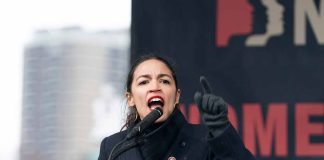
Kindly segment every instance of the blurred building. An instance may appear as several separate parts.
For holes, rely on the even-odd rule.
[[[83,31],[79,28],[66,28],[64,29],[37,32],[31,42],[25,46],[24,65],[23,94],[22,125],[20,159],[25,160],[84,160],[97,159],[97,155],[100,141],[104,134],[110,134],[109,129],[116,130],[116,128],[109,127],[109,123],[102,122],[101,124],[106,126],[95,125],[100,118],[94,112],[94,107],[102,107],[104,112],[113,112],[107,99],[120,99],[124,89],[124,84],[128,68],[129,56],[129,35],[127,30],[90,33]],[[104,128],[100,136],[93,136],[93,130],[100,130],[100,127]],[[117,115],[114,113],[100,114],[100,116],[111,115]],[[109,88],[109,92],[105,92],[106,88]],[[112,117],[103,117],[104,120]],[[117,116],[118,120],[122,116]]]

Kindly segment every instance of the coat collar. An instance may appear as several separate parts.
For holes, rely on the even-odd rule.
[[[151,128],[149,130],[144,136],[145,138],[144,144],[140,146],[140,151],[145,159],[152,160],[161,159],[168,154],[169,150],[176,139],[183,125],[187,124],[187,122],[182,114],[178,108],[176,107],[175,109],[168,119],[164,123],[155,125]]]

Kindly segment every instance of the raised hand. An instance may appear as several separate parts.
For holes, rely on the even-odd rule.
[[[199,109],[203,122],[209,129],[211,133],[214,137],[216,137],[223,133],[225,130],[229,125],[229,123],[227,115],[227,104],[223,99],[223,98],[216,96],[212,94],[212,90],[207,80],[204,76],[200,76],[200,81],[202,89],[202,93],[198,91],[195,93],[194,98],[195,102],[197,105]]]

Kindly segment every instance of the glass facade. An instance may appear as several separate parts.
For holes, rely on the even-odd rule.
[[[34,40],[25,46],[24,67],[22,125],[20,160],[70,160],[97,159],[97,154],[101,139],[118,130],[122,122],[116,124],[109,121],[113,119],[121,119],[120,110],[111,109],[111,107],[117,108],[121,108],[122,94],[124,91],[124,84],[128,68],[129,56],[129,36],[127,30],[92,33],[88,33],[79,29],[72,30],[56,30],[34,34]],[[109,98],[120,100],[112,102]]]

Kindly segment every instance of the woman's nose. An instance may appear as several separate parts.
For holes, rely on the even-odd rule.
[[[154,92],[159,91],[161,90],[160,85],[158,82],[159,81],[152,81],[151,85],[150,86],[150,92]]]

